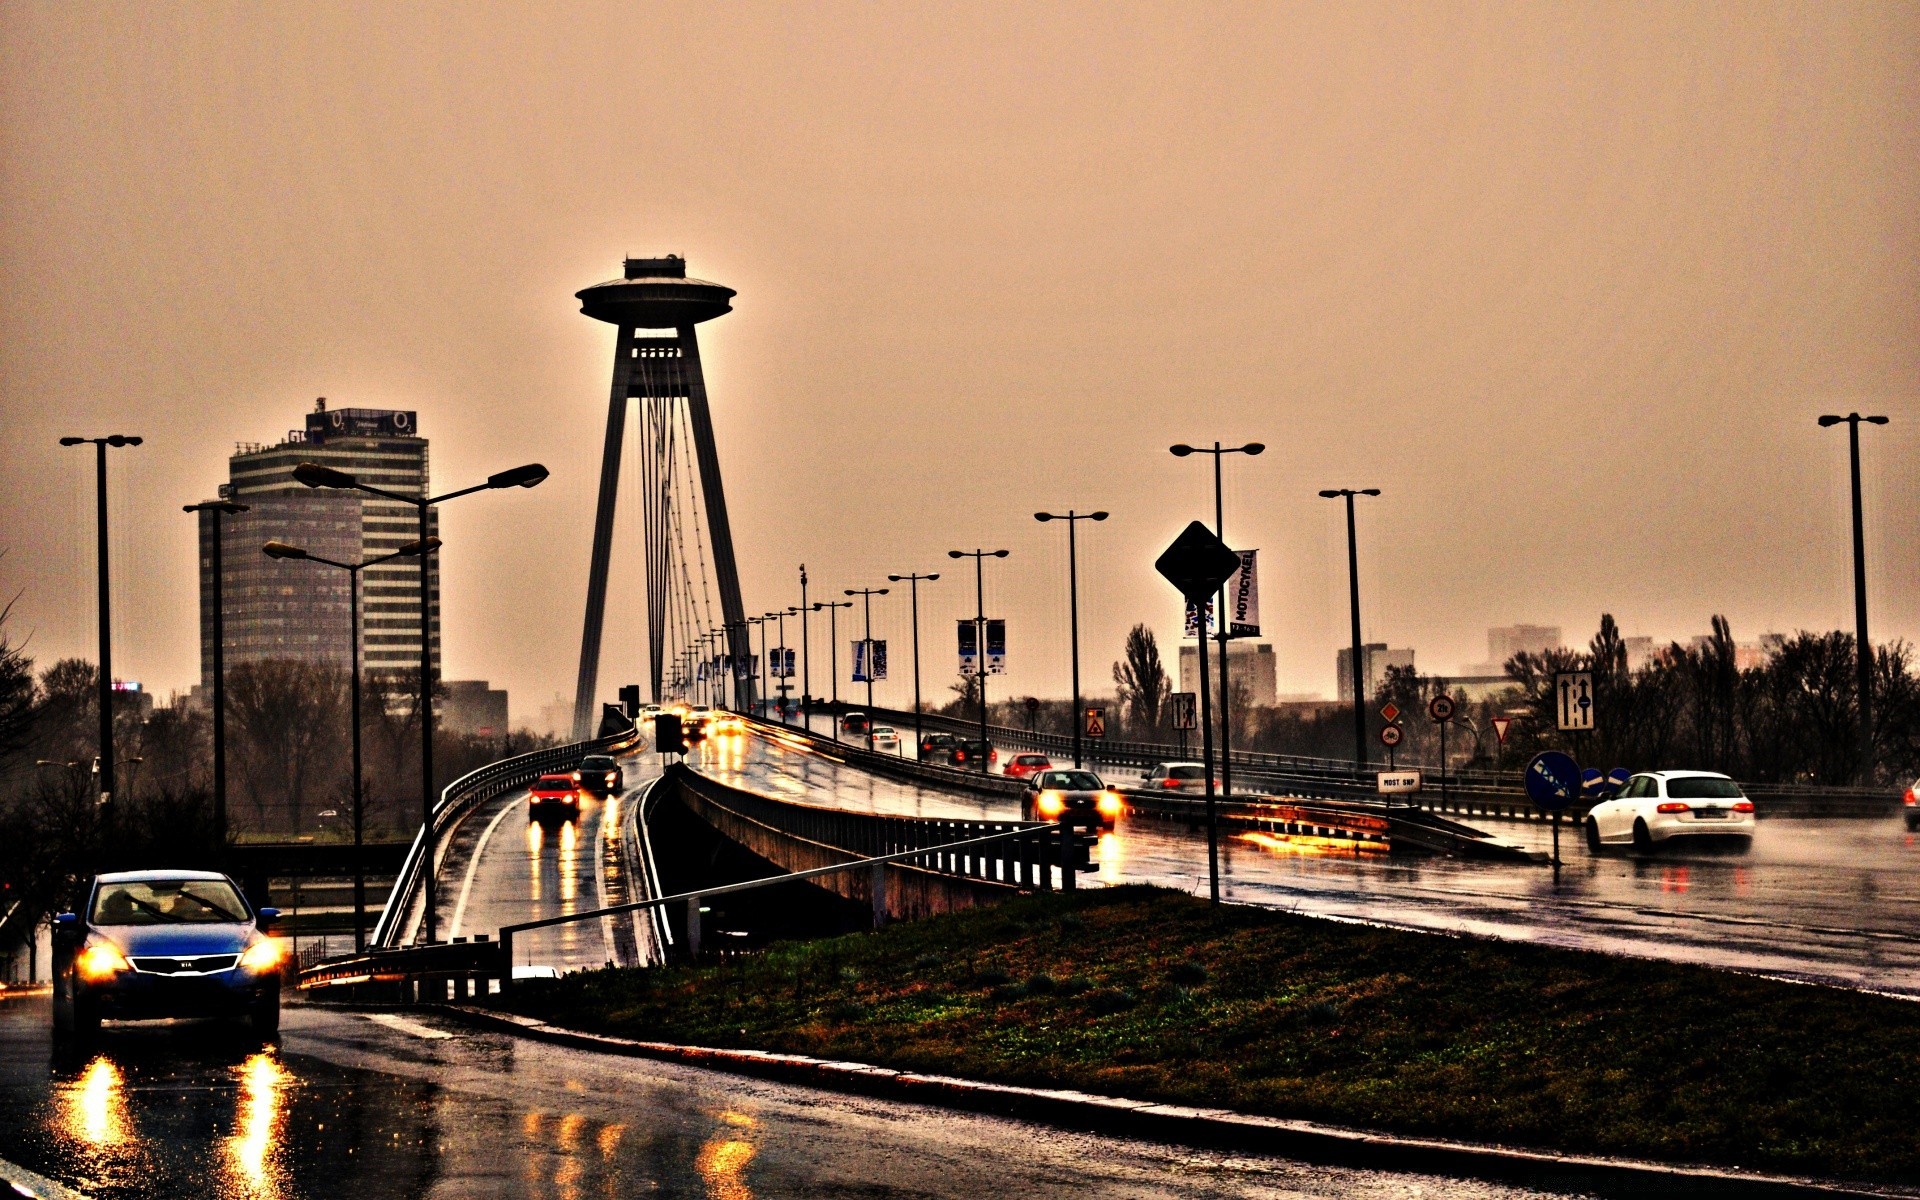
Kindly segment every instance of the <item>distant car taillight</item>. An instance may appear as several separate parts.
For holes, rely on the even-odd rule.
[[[1178,789],[1180,786],[1180,780],[1169,777],[1161,781],[1161,786],[1165,789]]]
[[[1920,798],[1916,798],[1916,793],[1913,787],[1909,787],[1906,791],[1904,797],[1904,804],[1908,806],[1914,806],[1920,803]]]
[[[1737,802],[1733,806],[1733,811],[1743,813],[1751,813],[1755,811],[1755,807],[1753,803],[1747,800],[1742,800]]]
[[[1665,802],[1657,805],[1656,812],[1667,814],[1686,812],[1690,810],[1690,806],[1684,803],[1674,802]]]

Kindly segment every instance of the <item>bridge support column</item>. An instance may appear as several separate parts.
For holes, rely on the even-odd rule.
[[[697,961],[701,950],[701,896],[693,895],[687,901],[687,910],[686,921],[688,952],[691,959]]]
[[[870,888],[873,929],[878,930],[887,923],[886,876],[886,864],[875,863],[870,868]]]

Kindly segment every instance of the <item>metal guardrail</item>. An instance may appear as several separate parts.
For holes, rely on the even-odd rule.
[[[640,729],[630,724],[627,729],[588,741],[552,747],[488,764],[447,785],[434,810],[430,827],[422,826],[411,845],[368,944],[377,949],[390,949],[398,945],[405,920],[421,882],[428,844],[437,847],[439,836],[473,805],[511,789],[522,787],[549,771],[573,769],[589,753],[624,750],[641,739]]]

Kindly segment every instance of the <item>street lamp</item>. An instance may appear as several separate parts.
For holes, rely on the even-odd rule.
[[[1364,772],[1366,764],[1366,720],[1364,708],[1366,684],[1369,674],[1363,655],[1357,568],[1357,546],[1354,504],[1355,496],[1378,497],[1381,493],[1380,489],[1323,489],[1318,494],[1323,498],[1345,498],[1350,584],[1351,655],[1350,672],[1353,683],[1353,713],[1355,740],[1355,769],[1357,775]]]
[[[988,773],[991,752],[988,744],[987,725],[986,677],[987,671],[986,621],[984,614],[983,563],[985,557],[1007,558],[1009,550],[1001,549],[990,552],[977,548],[973,551],[949,550],[949,557],[955,559],[971,557],[976,563],[976,580],[977,614],[975,620],[977,635],[976,677],[978,682],[980,761],[982,774]]]
[[[182,507],[186,513],[207,513],[211,515],[211,562],[213,619],[212,638],[212,664],[214,815],[216,843],[224,856],[227,830],[227,805],[225,739],[226,712],[224,684],[223,517],[249,511],[251,506],[227,500],[215,500]]]
[[[106,449],[142,445],[142,437],[116,434],[102,437],[61,437],[58,444],[68,447],[86,443],[96,447],[97,582],[99,661],[98,694],[100,736],[98,786],[98,803],[104,807],[111,804],[114,781],[111,639],[106,474]]]
[[[1231,626],[1225,580],[1223,581],[1216,600],[1217,639],[1220,643],[1219,664],[1219,702],[1218,706],[1221,756],[1220,797],[1231,797],[1230,727],[1229,714],[1230,687],[1228,642],[1231,634]],[[1210,448],[1177,443],[1168,449],[1173,456],[1182,458],[1198,453],[1212,456],[1216,515],[1214,534],[1224,542],[1222,475],[1222,456],[1236,452],[1256,457],[1265,451],[1264,443],[1252,442],[1236,447],[1227,447],[1216,440]],[[1196,639],[1206,637],[1204,615],[1203,611],[1196,616]],[[1203,676],[1199,684],[1204,691],[1207,683]]]
[[[1857,685],[1860,727],[1859,732],[1860,756],[1859,779],[1864,783],[1871,782],[1873,768],[1874,742],[1872,711],[1872,650],[1868,630],[1859,433],[1860,424],[1886,425],[1890,420],[1885,416],[1850,413],[1845,416],[1821,415],[1817,423],[1824,428],[1845,422],[1848,426],[1850,458],[1856,635]]]
[[[830,621],[830,706],[838,707],[837,678],[837,610],[854,607],[851,601],[822,601],[813,603],[811,607],[816,611],[828,610]],[[838,742],[839,719],[835,716],[830,716],[829,725],[832,739]]]
[[[1035,513],[1035,519],[1043,523],[1058,520],[1067,521],[1069,533],[1070,612],[1073,706],[1072,724],[1074,765],[1077,769],[1082,766],[1082,737],[1083,715],[1081,711],[1080,666],[1077,613],[1077,545],[1076,538],[1077,522],[1084,519],[1099,522],[1106,520],[1110,514],[1104,511],[1082,514],[1069,510],[1068,514]]]
[[[863,597],[865,625],[864,641],[865,651],[866,713],[865,717],[868,751],[874,750],[873,733],[873,711],[874,707],[873,690],[875,659],[871,634],[871,598],[875,595],[887,595],[890,588],[872,589],[845,589],[844,594],[850,597],[858,595]]]
[[[800,615],[802,635],[802,723],[805,730],[811,735],[810,656],[809,625],[808,578],[805,565],[799,564],[799,575],[801,602],[797,611]]]
[[[768,689],[767,674],[765,623],[773,618],[773,614],[769,613],[759,617],[748,617],[745,622],[759,628],[761,636],[761,651],[755,680],[758,693],[758,716],[764,719],[765,715],[764,706]],[[749,640],[749,652],[751,655],[751,641]]]
[[[917,603],[917,583],[923,581],[937,581],[940,577],[938,573],[919,574],[910,573],[906,574],[889,574],[888,579],[892,582],[908,581],[910,585],[912,620],[912,650],[914,678],[914,704],[916,761],[920,757],[922,740],[922,721],[921,674],[919,650],[919,629]]]
[[[422,843],[426,856],[423,875],[425,936],[428,944],[437,940],[437,911],[433,856],[433,757],[431,573],[425,555],[421,557],[419,596],[421,646],[419,700],[421,719],[421,763]],[[354,475],[310,461],[295,466],[292,478],[307,487],[356,490],[416,508],[419,544],[430,542],[429,515],[435,505],[476,492],[516,487],[533,488],[548,477],[549,472],[541,463],[527,464],[489,476],[483,483],[435,497],[425,496],[424,480],[421,496],[408,496],[361,483]]]
[[[402,557],[417,557],[422,555],[422,542],[410,543],[388,554],[355,564],[346,563],[310,553],[304,548],[275,540],[264,544],[261,551],[270,558],[288,561],[308,561],[345,570],[349,577],[350,611],[349,615],[351,692],[350,699],[353,833],[355,850],[354,901],[356,952],[365,951],[365,876],[363,850],[362,687],[359,591],[361,569]],[[440,539],[433,537],[426,540],[425,553],[439,549]]]

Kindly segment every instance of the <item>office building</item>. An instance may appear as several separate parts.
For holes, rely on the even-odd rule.
[[[1414,668],[1415,651],[1410,648],[1391,648],[1385,643],[1370,643],[1362,646],[1365,666],[1366,696],[1376,695],[1385,680],[1389,667]],[[1352,647],[1340,647],[1336,653],[1336,669],[1338,697],[1341,701],[1350,703],[1354,698]]]
[[[1461,670],[1463,676],[1488,678],[1505,675],[1506,663],[1517,654],[1524,652],[1538,657],[1549,651],[1563,648],[1561,628],[1526,624],[1490,628],[1487,632],[1488,658],[1485,662],[1464,664]]]
[[[445,695],[439,708],[441,727],[452,733],[488,738],[504,737],[509,730],[508,693],[501,689],[491,689],[487,681],[477,681],[448,681],[445,685]]]
[[[1236,695],[1244,694],[1250,704],[1264,706],[1275,705],[1277,698],[1277,673],[1271,644],[1240,641],[1229,641],[1228,676]],[[1179,690],[1198,693],[1198,648],[1191,642],[1180,645]],[[1217,695],[1218,679],[1218,661],[1211,652],[1209,656],[1210,679]],[[1218,643],[1212,642],[1209,649],[1217,649]]]

